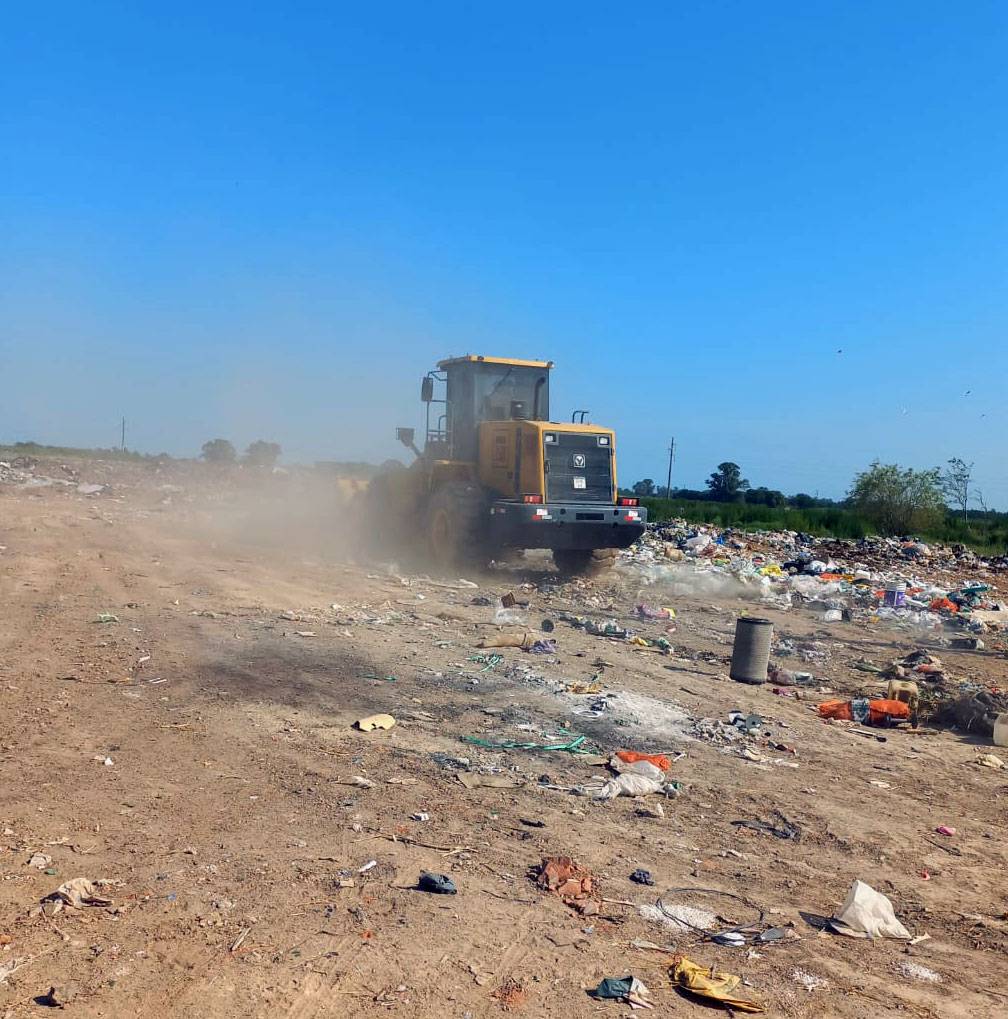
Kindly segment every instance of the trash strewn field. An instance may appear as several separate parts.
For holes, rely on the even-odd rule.
[[[342,494],[309,473],[217,472],[199,465],[47,461],[0,464],[0,761],[0,1014],[16,1017],[63,1005],[76,1015],[283,1016],[624,1016],[631,1007],[699,1018],[729,1009],[783,1016],[992,1016],[1008,1010],[1007,749],[994,745],[993,726],[1008,681],[1002,563],[909,543],[832,543],[790,535],[703,534],[673,524],[650,534],[605,579],[562,581],[545,556],[528,556],[477,575],[431,578],[394,563],[354,563],[355,543],[341,532]],[[753,686],[728,679],[736,619],[744,613],[774,622],[768,682]],[[882,709],[891,683],[913,684],[918,727]]]

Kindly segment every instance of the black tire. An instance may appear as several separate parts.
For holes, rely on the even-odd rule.
[[[432,496],[428,505],[426,520],[427,545],[432,565],[444,570],[451,570],[460,567],[483,567],[489,559],[487,544],[487,498],[482,488],[474,483],[462,482],[449,482],[440,487]]]
[[[600,575],[612,567],[616,557],[616,550],[612,549],[553,549],[553,555],[554,563],[559,573],[569,576],[593,576]]]

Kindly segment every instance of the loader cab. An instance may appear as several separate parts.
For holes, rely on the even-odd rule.
[[[553,362],[517,360],[468,355],[443,361],[423,380],[421,397],[427,406],[427,432],[425,454],[428,458],[473,461],[478,459],[478,427],[481,422],[516,420],[549,421],[549,373]],[[444,394],[442,399],[435,399],[438,389]]]

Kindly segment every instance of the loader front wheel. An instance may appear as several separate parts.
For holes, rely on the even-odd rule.
[[[567,576],[596,576],[602,574],[612,566],[615,560],[616,554],[615,549],[553,549],[553,556],[554,563],[558,572]]]
[[[486,543],[486,525],[487,503],[482,489],[477,485],[464,482],[451,482],[441,487],[430,499],[427,516],[427,535],[429,551],[433,564],[444,571],[464,566],[477,567],[485,565],[488,558]]]

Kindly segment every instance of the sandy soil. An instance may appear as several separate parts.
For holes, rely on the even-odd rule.
[[[478,590],[355,563],[335,539],[340,509],[296,491],[292,480],[269,478],[221,493],[203,474],[172,478],[149,469],[82,463],[66,474],[113,487],[86,497],[73,486],[0,486],[0,945],[0,1015],[39,1013],[51,986],[63,987],[75,1016],[491,1016],[505,1013],[553,1017],[629,1014],[628,1006],[587,996],[601,977],[633,974],[649,985],[657,1011],[701,1017],[711,1009],[676,992],[667,976],[672,954],[632,944],[645,940],[741,976],[770,1015],[987,1017],[1008,1014],[1007,773],[976,766],[978,746],[954,733],[890,732],[884,744],[817,720],[815,692],[799,701],[731,682],[726,675],[734,618],[753,605],[729,598],[677,598],[675,623],[634,623],[644,635],[669,637],[672,658],[556,624],[557,655],[504,650],[496,667],[470,661],[494,611],[472,601],[514,590],[534,626],[565,611],[628,620],[642,583],[632,569],[593,583],[558,585],[546,561],[532,559],[474,578]],[[586,735],[602,755],[623,748],[680,753],[671,775],[685,786],[679,798],[593,802],[563,790],[605,770],[569,753],[476,748],[460,738],[536,741],[560,731]],[[822,640],[830,661],[810,667],[836,692],[858,691],[874,678],[849,667],[861,657],[882,664],[920,644],[900,629],[822,623],[799,610],[770,614],[783,633]],[[919,944],[858,941],[816,931],[800,914],[832,914],[856,877],[886,894]],[[657,899],[711,910],[721,928],[759,917],[790,930],[788,939],[754,949],[720,947],[637,914]],[[545,855],[568,854],[593,871],[606,900],[598,916],[581,916],[528,878]],[[693,736],[695,718],[723,719],[735,708],[762,716],[761,762]],[[1008,660],[994,648],[981,652],[940,651],[952,675],[1006,683]],[[77,876],[98,880],[113,905],[38,911],[41,898]],[[515,778],[516,788],[465,788],[459,760]],[[733,820],[773,819],[775,810],[800,828],[796,841],[735,826]],[[596,718],[581,714],[595,698],[562,692],[599,674],[610,706]],[[422,870],[450,875],[459,894],[439,897],[414,888]],[[354,720],[377,710],[394,714],[395,728],[365,734],[352,728]],[[638,866],[652,871],[653,889],[628,880]],[[661,801],[664,819],[638,813]],[[933,834],[944,823],[959,831],[952,839]]]

